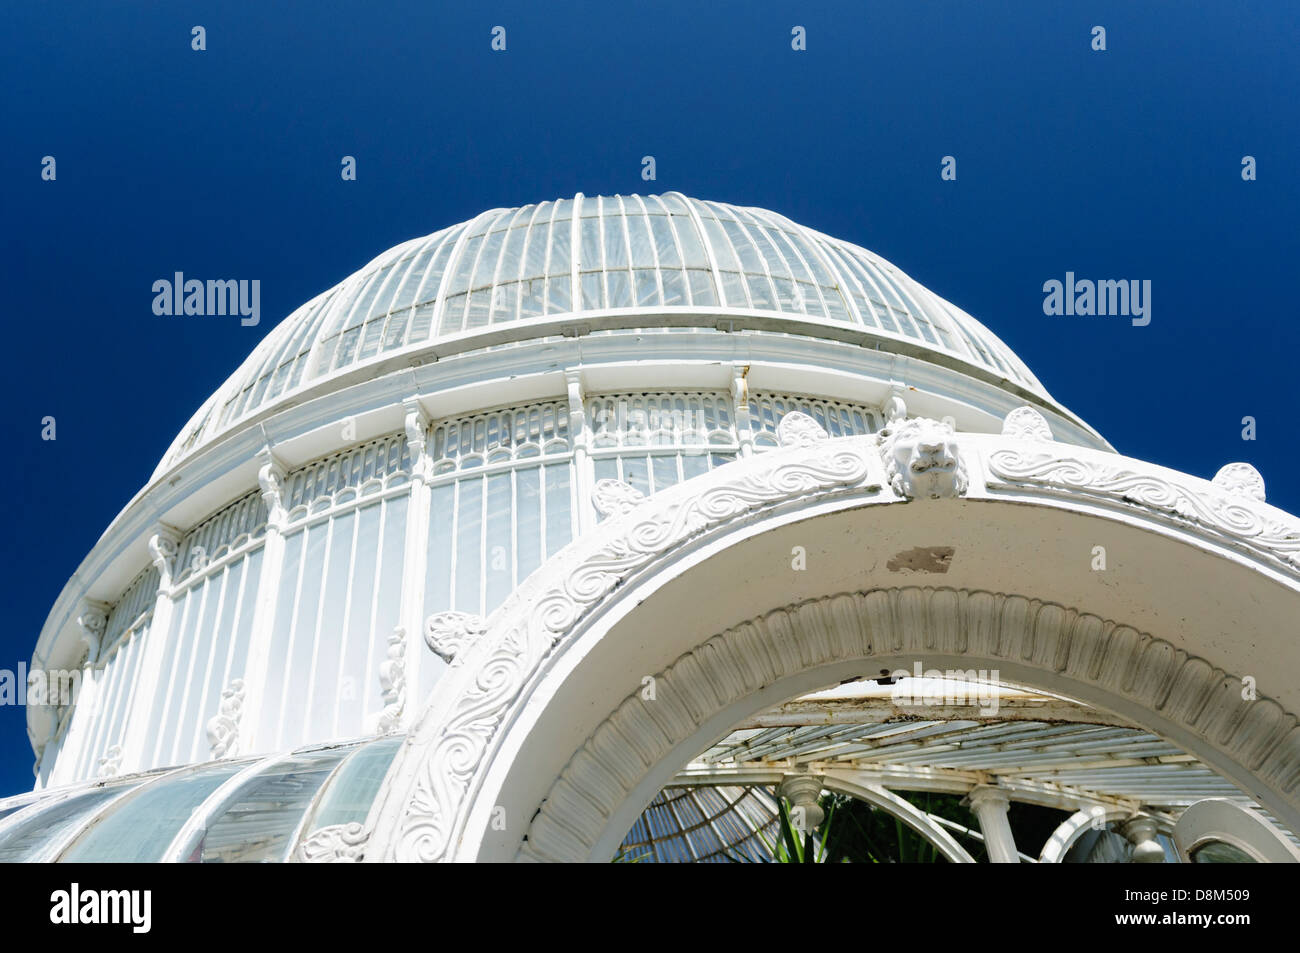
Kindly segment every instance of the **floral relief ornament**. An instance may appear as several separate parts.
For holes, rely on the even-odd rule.
[[[1004,420],[1001,433],[1006,436],[1018,439],[1048,441],[1053,439],[1047,420],[1036,410],[1026,405],[1017,408],[1008,413]]]
[[[1246,463],[1236,462],[1225,465],[1218,471],[1211,482],[1230,493],[1265,502],[1265,485],[1262,477],[1256,468]]]
[[[1144,472],[1134,467],[1113,466],[1079,457],[1062,457],[1050,452],[1026,453],[1006,447],[988,455],[990,475],[1007,484],[1038,485],[1053,490],[1113,499],[1204,527],[1287,565],[1293,571],[1300,569],[1300,523],[1285,514],[1271,515],[1262,500],[1263,480],[1247,464],[1231,464],[1221,470],[1213,482],[1170,479],[1158,471]]]
[[[406,652],[406,629],[398,625],[388,638],[387,657],[380,665],[378,673],[384,706],[377,720],[377,732],[383,734],[396,730],[400,723],[405,708],[406,690],[405,656]]]
[[[596,482],[592,491],[592,502],[598,513],[605,517],[620,515],[629,511],[645,499],[645,494],[638,489],[622,481],[614,479],[601,479]]]
[[[244,702],[244,684],[242,679],[238,678],[233,680],[222,693],[218,714],[214,716],[207,722],[206,731],[213,758],[217,760],[235,756],[238,752],[238,730]]]
[[[362,823],[353,822],[326,826],[315,831],[302,842],[295,853],[297,861],[305,863],[354,863],[362,861],[369,832]]]
[[[775,429],[779,445],[784,448],[791,447],[808,447],[829,439],[827,432],[813,417],[798,411],[793,411],[784,415]]]
[[[486,632],[486,623],[482,616],[458,611],[446,611],[429,617],[426,621],[425,632],[425,640],[430,649],[446,661],[450,663]]]

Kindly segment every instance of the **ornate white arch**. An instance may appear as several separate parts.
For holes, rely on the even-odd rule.
[[[795,527],[835,565],[848,537],[865,526],[891,540],[924,530],[959,537],[969,557],[953,575],[1002,583],[1013,569],[1042,590],[1041,553],[1069,533],[1072,546],[1101,531],[1122,551],[1149,559],[1149,574],[1102,587],[1071,571],[1054,588],[1094,592],[1085,612],[1057,599],[997,594],[999,589],[898,587],[892,593],[843,596],[890,605],[871,638],[896,642],[888,653],[859,651],[848,664],[921,651],[933,660],[996,660],[1026,683],[1074,688],[1074,695],[1168,736],[1237,781],[1287,823],[1300,827],[1300,730],[1284,706],[1263,696],[1248,699],[1255,678],[1294,710],[1296,656],[1277,624],[1300,608],[1300,524],[1229,481],[1205,481],[1133,460],[1049,442],[1024,422],[1003,436],[954,434],[937,423],[910,425],[876,437],[814,440],[721,468],[634,505],[557,554],[486,621],[452,616],[437,619],[427,636],[454,658],[395,766],[373,819],[373,859],[446,860],[479,858],[501,796],[524,768],[555,778],[563,765],[527,740],[574,684],[565,683],[612,632],[636,617],[636,607],[689,576],[700,578],[761,544],[785,545]],[[1208,571],[1252,592],[1235,594],[1233,609],[1258,638],[1250,646],[1227,631],[1226,616],[1202,605],[1211,587],[1197,582]],[[848,630],[824,625],[783,642],[795,654]],[[835,674],[835,665],[816,665],[795,655],[791,660],[803,681]],[[720,732],[705,707],[686,718],[698,729]],[[863,578],[884,577],[900,570],[892,563],[863,570]],[[994,565],[983,550],[996,544],[1006,547],[1007,559]],[[618,705],[594,712],[593,727]],[[1187,604],[1186,619],[1173,618],[1181,599]],[[710,632],[687,644],[704,648]],[[808,582],[788,582],[792,594]]]
[[[1294,766],[1298,751],[1278,751],[1294,721],[1274,704],[1241,699],[1239,682],[1166,642],[1095,616],[1020,596],[915,587],[834,596],[776,610],[718,634],[655,675],[655,699],[649,702],[636,690],[602,721],[546,794],[527,828],[525,854],[531,859],[570,861],[607,858],[646,802],[681,762],[708,744],[700,725],[739,721],[762,690],[799,678],[828,683],[842,662],[873,672],[881,659],[890,671],[899,658],[919,657],[965,668],[990,662],[1006,671],[1028,672],[1045,668],[1082,691],[1078,694],[1150,711],[1149,720],[1177,726],[1221,751],[1224,760],[1266,764],[1276,756]]]

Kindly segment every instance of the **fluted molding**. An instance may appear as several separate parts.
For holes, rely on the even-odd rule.
[[[655,675],[656,699],[644,701],[638,685],[578,749],[539,806],[525,837],[532,860],[587,861],[612,816],[649,772],[711,716],[769,685],[813,667],[854,660],[908,654],[997,659],[1034,666],[1129,699],[1193,732],[1228,758],[1246,766],[1296,802],[1300,787],[1300,731],[1295,718],[1270,699],[1244,700],[1241,680],[1167,642],[1087,613],[1019,595],[922,587],[910,587],[837,595],[776,610],[718,634]]]

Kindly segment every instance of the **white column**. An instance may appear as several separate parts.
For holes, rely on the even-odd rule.
[[[171,629],[174,605],[172,590],[174,565],[182,535],[176,527],[160,524],[148,542],[151,558],[159,573],[158,590],[138,672],[136,693],[126,720],[126,736],[122,742],[121,773],[130,773],[156,766],[147,762],[162,726],[156,723],[161,694],[167,684],[161,669],[167,643],[173,636]]]
[[[785,775],[777,791],[778,795],[791,803],[791,823],[797,833],[803,838],[813,834],[823,821],[825,815],[819,804],[820,795],[823,788],[823,777],[819,775],[797,774]]]
[[[1129,863],[1165,863],[1165,851],[1157,840],[1158,827],[1154,818],[1140,814],[1121,824],[1121,832],[1134,847]]]
[[[741,458],[752,456],[754,439],[751,425],[749,409],[749,390],[747,380],[749,365],[733,365],[730,389],[733,401],[733,411]]]
[[[420,680],[421,662],[426,651],[423,634],[424,587],[428,554],[428,526],[431,498],[430,480],[433,474],[432,460],[427,445],[430,419],[416,397],[405,400],[405,429],[412,467],[412,476],[404,543],[404,560],[399,613],[399,628],[405,629],[406,647],[404,663],[406,699],[400,723],[404,728],[416,713],[424,694]]]
[[[565,373],[569,412],[569,427],[573,453],[573,466],[577,524],[576,535],[582,535],[596,524],[596,514],[591,497],[594,481],[594,473],[590,456],[591,434],[588,426],[584,403],[585,396],[580,369],[567,369]]]
[[[990,863],[1019,863],[1019,856],[1008,818],[1009,801],[1005,793],[993,787],[983,786],[972,790],[967,802],[978,819],[984,838]]]
[[[239,722],[238,752],[245,753],[257,751],[257,733],[267,682],[267,669],[271,645],[275,634],[274,626],[285,547],[283,531],[287,516],[283,503],[282,490],[285,468],[268,446],[261,451],[258,478],[267,511],[267,523],[258,590],[251,627],[249,651],[243,674],[245,700]]]

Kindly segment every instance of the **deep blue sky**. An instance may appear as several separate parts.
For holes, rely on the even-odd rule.
[[[1104,433],[1120,451],[1209,478],[1221,464],[1244,458],[1264,473],[1271,503],[1300,512],[1295,443],[1296,260],[1300,197],[1296,51],[1300,44],[1300,4],[1289,2],[861,2],[448,3],[314,2],[290,3],[6,3],[0,14],[0,224],[7,359],[1,417],[9,483],[3,570],[7,624],[0,632],[0,668],[24,662],[62,585],[194,411],[286,313],[396,243],[495,208],[574,194],[672,191],[770,209],[875,250],[986,323],[1024,359],[1056,397]],[[178,270],[194,276],[261,279],[263,323],[252,329],[228,319],[154,317],[151,283]],[[1065,274],[1153,281],[1153,322],[1142,329],[1121,318],[1044,317],[1041,285]],[[0,794],[30,788],[32,772],[21,709],[0,707]],[[657,156],[658,182],[640,181],[641,155]],[[341,155],[358,157],[358,181],[340,181]],[[958,181],[940,181],[940,157],[957,157]],[[489,30],[507,27],[508,52],[491,52]],[[192,25],[207,27],[208,51],[190,51]],[[1244,154],[1258,157],[1259,181],[1241,181]],[[807,27],[808,51],[790,50],[792,25]],[[1090,28],[1107,27],[1108,51],[1090,50]],[[1258,418],[1258,441],[1242,443],[1240,419]],[[57,182],[40,180],[43,155],[57,157]],[[43,416],[57,417],[57,442],[39,439]]]

